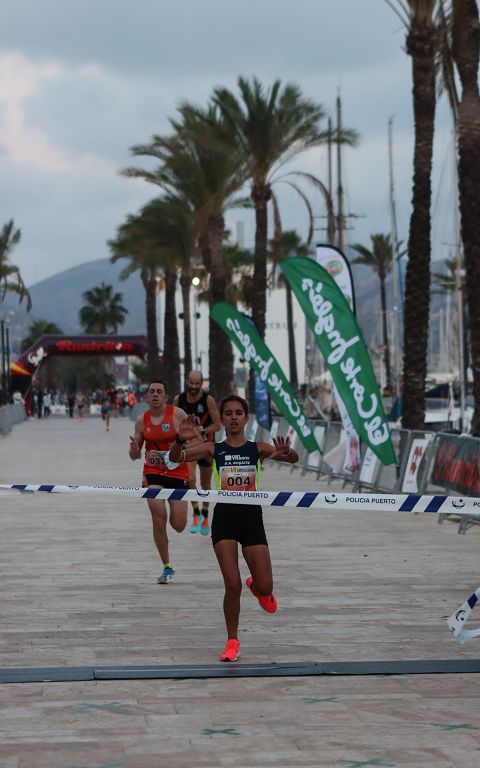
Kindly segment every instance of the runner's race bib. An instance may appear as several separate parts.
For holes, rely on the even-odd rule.
[[[220,490],[252,491],[256,490],[256,465],[241,466],[222,467],[220,473]]]
[[[146,453],[146,464],[153,467],[159,468],[163,468],[171,470],[179,466],[179,463],[177,462],[170,461],[169,452],[165,451],[152,450]]]

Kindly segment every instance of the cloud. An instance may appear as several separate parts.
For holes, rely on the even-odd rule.
[[[60,67],[54,63],[35,64],[18,53],[0,53],[0,140],[3,150],[14,163],[33,165],[50,171],[65,172],[72,166],[68,154],[50,143],[46,135],[37,129],[26,124],[24,103],[36,90],[43,80],[54,78],[59,75]]]
[[[402,49],[405,32],[387,4],[381,0],[296,0],[294,9],[275,0],[244,0],[240,3],[211,0],[176,0],[175,4],[153,0],[137,0],[134,10],[130,0],[26,0],[0,4],[0,205],[6,219],[13,216],[23,235],[14,257],[28,283],[74,264],[108,255],[106,243],[127,214],[133,212],[159,192],[154,186],[118,176],[118,170],[128,165],[154,166],[151,160],[130,157],[129,147],[166,131],[180,101],[186,99],[204,105],[216,84],[234,88],[238,75],[256,75],[267,85],[277,78],[298,83],[306,97],[317,100],[333,114],[337,89],[341,85],[344,125],[360,131],[359,148],[344,150],[344,180],[350,211],[367,217],[351,220],[356,230],[347,234],[355,242],[368,242],[369,233],[388,230],[387,192],[388,188],[387,121],[395,113],[395,162],[400,236],[406,239],[410,208],[412,163],[411,62]],[[284,228],[296,228],[305,237],[308,223],[304,205],[292,190],[278,188]],[[248,243],[253,244],[254,215],[244,210],[227,212],[227,222],[234,233],[236,220],[243,219]],[[326,179],[325,152],[312,152],[297,164]],[[318,192],[311,195],[316,215],[323,214],[323,202]]]

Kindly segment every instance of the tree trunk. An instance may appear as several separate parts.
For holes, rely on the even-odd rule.
[[[209,388],[214,397],[218,400],[231,393],[234,387],[233,364],[233,353],[231,341],[221,328],[210,318],[209,329]],[[210,306],[219,301],[225,301],[226,283],[226,278],[223,253],[224,217],[220,215],[209,217],[208,225],[208,237],[210,248],[211,262],[210,285]]]
[[[192,369],[192,348],[191,333],[190,308],[191,274],[183,271],[180,277],[180,282],[182,294],[183,320],[184,336],[184,376],[185,382]],[[195,361],[195,370],[197,366],[197,361]],[[196,323],[196,317],[193,322]]]
[[[403,369],[403,410],[402,427],[409,429],[423,429],[425,417],[425,384],[427,369],[427,353],[430,289],[431,221],[430,217],[431,199],[431,180],[434,122],[436,100],[434,55],[435,47],[435,30],[432,24],[414,19],[407,38],[407,51],[412,58],[413,88],[413,104],[415,131],[414,168],[412,203],[413,208],[410,220],[405,298]]]
[[[287,321],[288,345],[290,383],[295,392],[298,393],[298,379],[296,355],[295,337],[293,313],[292,295],[292,291],[289,284],[286,282],[286,299]]]
[[[162,380],[163,374],[159,350],[157,329],[156,306],[156,289],[157,285],[156,276],[145,269],[141,269],[141,279],[145,289],[146,295],[146,318],[147,340],[147,362],[148,376],[150,381],[155,381]]]
[[[461,79],[462,93],[458,111],[458,168],[461,226],[466,272],[466,289],[469,321],[471,364],[473,376],[474,412],[471,433],[476,436],[480,436],[480,304],[477,291],[480,284],[480,197],[479,190],[480,168],[480,100],[478,86],[480,30],[478,9],[476,0],[454,0],[454,11],[462,15],[458,28],[459,37],[454,49],[457,68]]]
[[[256,221],[255,238],[254,271],[252,285],[252,316],[262,340],[265,336],[266,318],[267,259],[268,217],[267,205],[271,195],[271,187],[267,184],[252,184],[251,197],[255,206],[255,217]],[[254,411],[255,407],[255,391],[253,370],[251,368],[249,379],[248,396],[250,408]]]
[[[180,365],[179,342],[177,322],[176,301],[176,295],[177,275],[175,270],[170,270],[166,269],[165,276],[165,294],[164,347],[163,355],[164,365],[164,383],[170,400],[180,392]]]
[[[390,352],[388,336],[387,319],[386,297],[385,278],[382,273],[380,277],[380,291],[381,303],[382,319],[383,335],[384,357],[386,380],[386,388],[390,393],[392,389]]]

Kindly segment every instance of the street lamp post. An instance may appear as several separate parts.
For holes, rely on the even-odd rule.
[[[194,348],[195,366],[200,366],[201,370],[201,358],[199,361],[198,348],[198,334],[197,321],[200,316],[197,309],[197,294],[196,289],[200,283],[200,279],[196,276],[192,277],[193,295],[193,300],[194,332]]]

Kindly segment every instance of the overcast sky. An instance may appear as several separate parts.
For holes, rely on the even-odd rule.
[[[410,59],[404,52],[405,29],[384,0],[300,0],[283,4],[275,0],[134,0],[3,0],[0,11],[0,225],[13,217],[23,236],[12,257],[28,285],[76,264],[109,256],[107,241],[126,217],[158,193],[156,187],[119,176],[119,169],[140,162],[131,158],[129,146],[148,141],[154,133],[165,133],[179,103],[185,99],[204,105],[215,85],[234,87],[239,75],[256,76],[267,86],[277,78],[299,84],[305,96],[320,102],[332,115],[339,86],[342,94],[344,126],[355,128],[362,136],[358,147],[344,152],[346,211],[361,217],[350,220],[349,242],[369,244],[370,233],[389,232],[387,122],[394,115],[394,162],[399,234],[406,241],[410,211],[413,133],[412,128]],[[446,105],[441,102],[437,117],[434,204],[434,257],[446,258],[454,229],[452,181],[451,130]],[[301,203],[286,189],[280,196],[284,229],[295,228],[305,237],[308,220]],[[296,165],[326,178],[326,158],[324,149],[310,152]],[[244,221],[247,246],[253,244],[253,212],[237,211],[227,213],[227,224],[235,234],[237,220]],[[322,214],[322,199],[311,193],[315,212]]]

